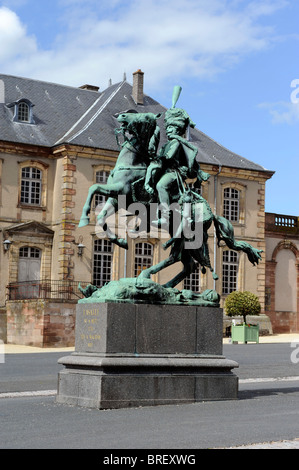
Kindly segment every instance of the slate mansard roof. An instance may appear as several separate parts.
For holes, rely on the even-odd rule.
[[[134,109],[139,112],[165,113],[166,108],[150,97],[144,94],[144,105],[137,105],[132,97],[132,85],[125,81],[110,86],[102,92],[94,91],[46,82],[0,74],[0,140],[14,143],[34,145],[52,148],[61,144],[68,144],[114,151],[118,151],[114,130],[117,126],[117,122],[114,116],[129,109]],[[263,172],[268,171],[261,166],[234,153],[225,148],[197,129],[191,129],[190,136],[192,143],[198,147],[198,162],[209,164]],[[34,123],[30,124],[13,121],[14,107],[7,106],[21,99],[26,99],[34,105],[33,110]],[[166,141],[162,117],[160,121],[161,133],[161,145]]]

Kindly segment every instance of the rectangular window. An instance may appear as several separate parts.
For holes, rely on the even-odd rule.
[[[198,266],[196,270],[191,275],[184,279],[184,289],[190,290],[194,292],[200,292],[201,286],[201,273],[200,266]]]
[[[228,250],[223,252],[223,258],[222,281],[222,292],[224,296],[232,292],[237,290],[237,286],[238,264],[238,254],[233,251]]]
[[[224,189],[223,210],[223,216],[228,220],[232,222],[239,222],[239,191],[233,188],[226,188]]]
[[[96,183],[105,184],[106,184],[109,176],[109,171],[102,170],[96,172]],[[94,204],[95,208],[99,205],[104,205],[107,199],[106,196],[101,195],[99,194],[95,194],[94,200]]]
[[[153,262],[153,247],[151,244],[147,243],[137,243],[135,247],[135,261],[134,276],[137,277],[143,270],[148,268],[152,266]]]
[[[112,243],[108,240],[98,239],[94,241],[93,267],[93,285],[100,287],[111,281],[112,266],[113,258],[113,248]]]
[[[42,172],[38,169],[30,167],[22,168],[21,191],[21,203],[25,204],[40,205],[41,203],[42,174]]]

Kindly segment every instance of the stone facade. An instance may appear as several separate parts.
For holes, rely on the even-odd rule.
[[[73,346],[75,342],[75,326],[76,302],[58,302],[39,299],[29,299],[31,300],[8,301],[6,306],[7,312],[7,343],[38,347],[64,347]]]
[[[266,242],[266,302],[265,309],[271,320],[274,333],[286,333],[299,331],[299,221],[298,217],[270,213],[266,213],[266,224],[265,228]]]

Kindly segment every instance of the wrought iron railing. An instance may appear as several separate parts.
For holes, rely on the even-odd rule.
[[[8,300],[42,299],[61,300],[77,300],[83,298],[83,294],[79,290],[79,281],[59,280],[43,280],[38,281],[31,281],[11,283],[7,286],[7,296]],[[84,288],[89,283],[81,282],[81,286]]]

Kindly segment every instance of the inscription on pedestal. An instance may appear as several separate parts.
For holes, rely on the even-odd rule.
[[[93,307],[95,306],[82,305],[77,313],[76,320],[76,351],[95,352],[105,351],[106,347],[106,337],[107,317],[104,312],[100,312],[100,306]]]
[[[112,353],[121,354],[217,354],[222,355],[222,325],[223,313],[221,309],[205,307],[200,308],[193,306],[146,305],[130,304],[104,303],[85,304],[77,304],[76,327],[76,352],[82,352],[106,354]]]
[[[126,305],[114,304],[95,303],[93,304],[78,304],[76,314],[76,339],[75,346],[76,352],[82,352],[106,354],[113,353],[127,353],[134,354],[135,350],[135,306],[131,304]]]
[[[97,333],[98,329],[99,317],[100,313],[98,308],[96,309],[85,309],[83,312],[83,321],[86,326],[87,332],[88,333],[81,333],[81,340],[87,342],[87,347],[91,349],[94,345],[94,341],[98,341],[101,339],[101,335]]]

